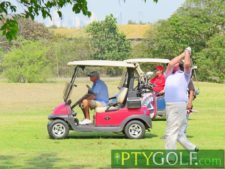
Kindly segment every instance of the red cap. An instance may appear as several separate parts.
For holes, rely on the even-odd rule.
[[[163,71],[164,67],[163,69],[163,66],[159,65],[154,68],[159,71]]]

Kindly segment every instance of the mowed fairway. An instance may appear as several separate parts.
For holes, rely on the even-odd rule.
[[[19,169],[25,168],[32,169],[47,169],[54,168],[58,169],[93,168],[111,168],[111,149],[164,149],[164,140],[160,138],[164,135],[165,125],[165,120],[153,121],[153,128],[151,132],[147,132],[145,139],[137,140],[133,140],[125,139],[122,134],[110,133],[84,133],[70,132],[70,138],[62,140],[55,140],[49,139],[46,126],[48,121],[47,117],[55,106],[63,101],[62,96],[64,86],[64,82],[57,83],[29,84],[0,83],[0,115],[1,119],[0,126],[0,169],[8,168]],[[199,83],[200,90],[200,94],[194,104],[194,108],[199,111],[192,114],[189,121],[188,134],[189,139],[194,143],[198,145],[200,149],[225,149],[225,85],[212,83]],[[107,79],[111,97],[116,91],[116,86],[119,81],[112,79]],[[79,81],[78,85],[80,89],[76,91],[76,95],[82,95],[86,90],[85,81]],[[80,110],[77,109],[79,113],[79,117],[83,118]],[[74,94],[71,98],[75,98]]]

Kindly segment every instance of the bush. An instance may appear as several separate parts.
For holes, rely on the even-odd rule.
[[[24,38],[28,40],[36,40],[47,39],[51,39],[53,36],[46,27],[42,24],[32,21],[31,19],[19,18],[18,22],[19,24],[19,31],[18,35],[23,37]]]
[[[35,41],[24,41],[20,47],[19,48],[13,47],[11,49],[5,56],[3,62],[4,72],[9,81],[14,82],[26,83],[39,82],[44,82],[46,79],[49,73],[48,64],[49,64],[46,55],[48,48],[39,41],[33,42]]]
[[[49,47],[48,54],[47,54],[51,64],[51,68],[53,72],[53,76],[54,75],[58,77],[62,77],[71,76],[71,70],[73,71],[72,67],[67,65],[68,61],[81,60],[90,59],[91,51],[92,53],[90,46],[88,42],[88,39],[83,38],[71,39],[58,38],[51,42]]]
[[[224,68],[225,62],[225,35],[223,34],[215,34],[207,43],[207,47],[198,53],[196,55],[197,65],[198,63],[199,67],[200,80],[204,80],[218,82],[224,82],[225,80],[225,72]]]

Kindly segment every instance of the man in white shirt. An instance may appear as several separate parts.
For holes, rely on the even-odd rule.
[[[186,119],[187,109],[186,111],[188,98],[187,91],[188,85],[190,81],[191,77],[191,47],[187,47],[183,53],[176,57],[171,60],[168,65],[165,74],[166,81],[165,84],[165,90],[166,112],[166,118],[167,122],[166,127],[166,149],[171,150],[175,150],[176,148],[176,143],[177,141],[185,148],[189,150],[198,150],[197,146],[191,143],[187,138],[183,130],[182,129],[187,123],[187,117]],[[184,58],[184,71],[180,71],[179,65]]]

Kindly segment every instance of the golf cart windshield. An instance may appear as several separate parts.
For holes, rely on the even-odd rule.
[[[64,95],[63,96],[64,102],[67,102],[69,97],[70,97],[70,95],[72,92],[73,87],[77,87],[76,86],[74,83],[77,76],[78,70],[79,68],[79,66],[76,66],[75,68],[71,79],[70,82],[67,82],[64,90]],[[80,67],[81,68],[83,69],[83,67]]]

